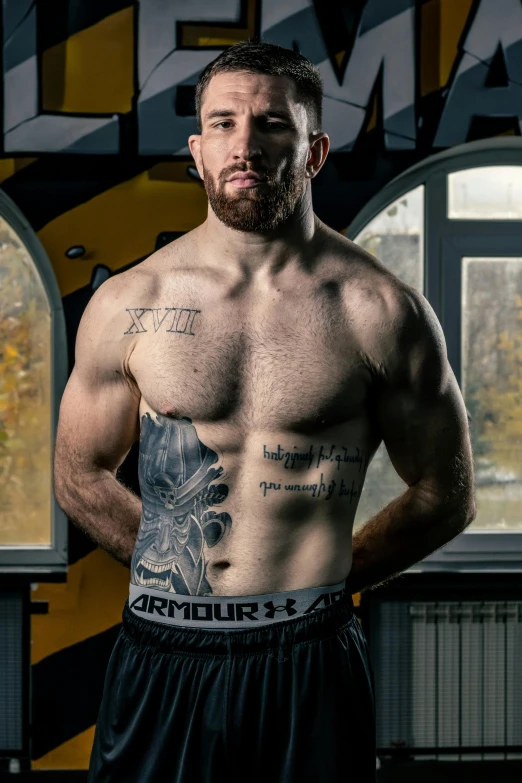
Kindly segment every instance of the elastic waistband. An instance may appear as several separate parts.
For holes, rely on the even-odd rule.
[[[179,653],[202,657],[211,657],[268,652],[280,659],[281,651],[290,648],[294,645],[324,639],[334,635],[341,629],[352,623],[359,624],[354,613],[352,597],[348,591],[339,599],[328,605],[275,623],[263,624],[252,622],[247,628],[233,629],[198,628],[164,624],[147,619],[150,615],[146,612],[139,616],[131,609],[127,600],[123,613],[123,634],[139,649],[150,649],[160,653]]]
[[[230,629],[243,629],[268,625],[305,615],[329,606],[345,597],[345,581],[334,585],[308,588],[278,593],[247,596],[195,596],[167,593],[149,588],[130,584],[129,607],[135,616],[170,626],[215,630]]]

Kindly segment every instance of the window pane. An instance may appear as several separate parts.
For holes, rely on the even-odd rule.
[[[475,459],[478,513],[473,527],[479,529],[511,530],[522,529],[522,316],[522,258],[463,258],[462,278],[462,374],[463,392],[467,408],[471,416],[471,435]]]
[[[31,257],[13,229],[0,216],[0,546],[51,544],[51,419],[50,402],[51,380],[51,315],[46,293]]]
[[[509,219],[522,219],[522,166],[492,166],[464,170],[448,174],[448,217],[454,219],[478,219],[482,220]]]
[[[377,258],[393,273],[406,283],[422,292],[423,288],[423,244],[424,222],[424,186],[421,185],[391,204],[369,223],[358,235],[354,241]]]
[[[423,286],[424,188],[423,184],[392,203],[367,225],[354,240],[359,245],[376,257],[393,273],[403,281],[422,292]],[[406,485],[397,475],[391,463],[384,445],[382,443],[375,455],[369,468],[355,519],[355,527],[359,526],[384,507],[387,503],[406,489]]]
[[[384,444],[381,443],[368,469],[365,483],[363,488],[354,523],[355,528],[362,525],[378,512],[393,499],[397,497],[407,489],[407,485],[401,480],[393,467]]]

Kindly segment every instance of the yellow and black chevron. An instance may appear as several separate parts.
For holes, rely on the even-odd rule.
[[[99,115],[116,114],[121,118],[121,155],[69,155],[47,153],[32,157],[9,157],[0,160],[0,186],[14,200],[38,234],[50,258],[64,302],[69,348],[69,368],[74,362],[73,350],[77,326],[95,281],[96,269],[112,275],[152,253],[157,246],[195,227],[206,217],[206,195],[200,182],[190,175],[187,156],[139,156],[136,138],[137,86],[137,32],[139,3],[126,0],[54,0],[52,14],[42,14],[38,31],[41,107],[44,112]],[[128,587],[128,573],[75,529],[70,530],[70,570],[65,584],[41,584],[32,597],[49,602],[49,614],[32,617],[32,672],[33,768],[82,769],[87,768],[106,664],[115,639]],[[424,119],[416,148],[396,154],[383,145],[381,86],[378,79],[366,112],[365,126],[352,151],[334,153],[314,187],[314,204],[319,217],[340,231],[386,181],[431,153],[434,131],[440,118],[446,91],[461,55],[462,41],[480,3],[476,0],[418,0],[417,5],[417,115]],[[340,82],[350,58],[361,14],[368,0],[327,2],[299,0],[264,0],[264,6],[273,6],[279,23],[295,16],[295,46],[308,32],[299,27],[300,12],[305,6],[315,12],[328,56]],[[179,49],[219,48],[260,34],[261,0],[243,0],[239,24],[183,23],[179,30]],[[481,117],[472,125],[470,139],[519,132],[517,117]],[[122,481],[136,490],[135,454],[131,452],[121,472]],[[500,86],[504,76],[498,61],[487,65]],[[66,250],[81,245],[86,252],[78,258],[67,257]]]

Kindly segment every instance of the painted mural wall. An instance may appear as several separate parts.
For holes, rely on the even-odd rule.
[[[51,0],[2,0],[3,82],[0,185],[19,207],[40,238],[50,258],[63,299],[67,327],[69,370],[73,366],[76,330],[84,308],[94,289],[108,276],[120,272],[205,220],[206,193],[191,169],[186,139],[195,130],[194,89],[200,70],[226,46],[253,37],[299,51],[318,65],[324,80],[324,128],[332,138],[332,153],[312,189],[318,216],[336,230],[344,229],[365,203],[393,177],[434,152],[472,140],[520,132],[522,113],[522,0],[266,0]],[[128,573],[71,526],[68,582],[39,586],[32,597],[49,601],[49,615],[34,615],[32,622],[33,697],[33,755],[35,768],[87,768],[106,663],[117,634],[128,585]],[[133,451],[120,470],[121,481],[138,493]],[[70,248],[80,246],[86,251],[73,259]]]

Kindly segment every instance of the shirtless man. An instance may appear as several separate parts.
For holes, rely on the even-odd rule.
[[[319,221],[312,210],[311,181],[325,161],[330,142],[321,128],[321,82],[316,68],[298,54],[268,45],[243,43],[226,50],[202,74],[196,95],[201,134],[189,137],[190,148],[209,197],[208,219],[201,226],[99,287],[87,306],[77,336],[76,363],[63,396],[55,450],[55,492],[64,511],[114,557],[131,568],[130,597],[108,671],[90,767],[90,783],[208,783],[219,780],[279,783],[351,781],[365,783],[375,780],[375,735],[372,678],[365,637],[353,613],[351,594],[390,579],[460,533],[474,516],[472,463],[465,408],[447,359],[442,331],[426,299],[389,273],[378,261]],[[407,489],[352,537],[353,520],[369,462],[382,440]],[[138,439],[141,501],[117,481],[115,472]]]

